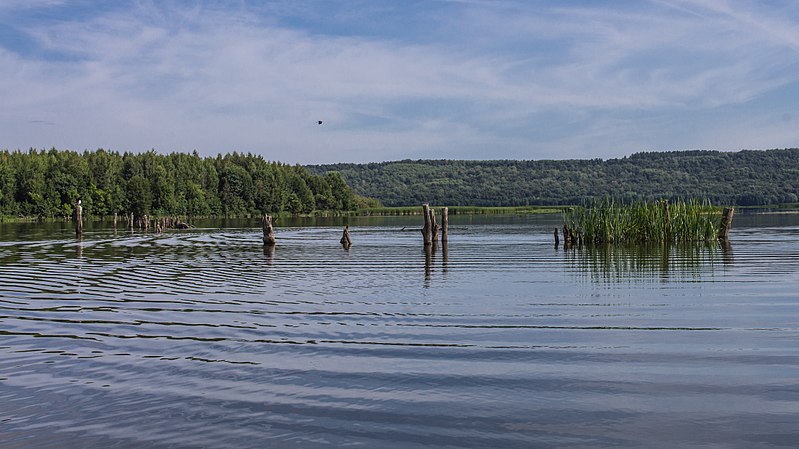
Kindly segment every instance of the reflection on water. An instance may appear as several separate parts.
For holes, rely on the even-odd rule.
[[[733,264],[732,244],[728,242],[720,243],[711,243],[663,245],[659,244],[645,245],[591,245],[574,248],[565,249],[563,253],[568,267],[573,271],[589,274],[592,280],[600,282],[632,282],[656,279],[663,281],[677,281],[700,280],[702,276]],[[586,268],[583,270],[575,270],[575,268]]]
[[[426,246],[423,245],[424,261],[424,286],[429,288],[432,284],[433,276],[435,271],[440,270],[445,279],[448,272],[448,241],[444,241],[440,242],[434,241],[432,245]]]
[[[156,448],[499,447],[791,447],[798,437],[799,389],[799,296],[799,223],[764,228],[740,226],[733,231],[731,247],[553,249],[551,229],[560,217],[504,217],[493,223],[486,217],[450,217],[449,244],[423,249],[417,217],[399,217],[370,223],[349,219],[353,247],[342,250],[340,220],[312,228],[279,221],[276,247],[263,247],[258,222],[225,229],[210,223],[195,229],[156,234],[87,227],[80,243],[69,226],[0,227],[0,447],[73,448],[140,447]]]

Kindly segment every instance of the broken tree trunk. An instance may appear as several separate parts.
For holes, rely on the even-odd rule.
[[[727,240],[728,238],[729,231],[731,227],[734,213],[734,208],[724,208],[722,214],[722,218],[720,227],[718,235],[718,240]]]
[[[272,217],[268,215],[264,215],[262,219],[263,233],[263,241],[264,245],[269,246],[274,246],[276,243],[276,241],[272,224]]]
[[[76,237],[81,239],[83,231],[82,212],[81,200],[78,200],[75,210]]]
[[[430,209],[429,204],[423,204],[424,226],[422,232],[425,246],[429,246],[432,245],[432,225],[430,213]]]
[[[432,228],[431,233],[432,231],[431,240],[433,242],[437,242],[438,240],[439,225],[437,223],[435,210],[432,208],[429,209],[430,217],[430,221],[432,225]]]
[[[344,248],[345,249],[349,249],[349,248],[352,244],[351,239],[349,234],[348,225],[345,225],[344,228],[342,237],[340,241],[340,242]]]

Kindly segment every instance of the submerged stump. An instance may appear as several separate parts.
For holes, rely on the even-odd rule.
[[[425,246],[431,246],[433,238],[433,224],[431,221],[430,209],[429,204],[425,203],[423,206],[424,224],[422,231],[424,243]]]
[[[352,243],[349,232],[348,225],[345,225],[343,230],[343,234],[341,240],[340,238],[340,242],[344,248],[345,249],[349,249],[352,244]]]
[[[276,245],[276,241],[273,228],[272,221],[272,217],[268,215],[264,215],[262,218],[263,234],[263,242],[265,246],[272,246]]]
[[[431,228],[431,242],[435,243],[438,241],[439,227],[437,223],[435,210],[432,208],[429,209]]]
[[[82,209],[81,200],[78,200],[76,205],[75,212],[76,235],[77,239],[82,237],[83,230],[82,213]]]
[[[718,235],[718,239],[721,240],[726,241],[728,238],[729,231],[731,227],[734,214],[734,208],[724,208],[722,214],[722,218],[720,227]]]

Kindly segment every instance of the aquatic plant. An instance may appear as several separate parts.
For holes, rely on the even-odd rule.
[[[719,238],[722,232],[722,210],[706,201],[690,200],[681,200],[671,203],[666,200],[637,202],[632,204],[622,204],[612,199],[594,201],[587,205],[564,209],[564,238],[567,243],[584,244],[631,243],[664,242],[664,243],[713,241]]]

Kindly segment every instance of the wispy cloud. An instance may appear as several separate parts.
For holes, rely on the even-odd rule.
[[[345,2],[326,18],[313,7],[332,8],[325,2],[271,2],[255,8],[139,3],[73,19],[68,16],[38,24],[29,22],[17,28],[45,54],[64,55],[54,59],[0,45],[0,91],[6,107],[0,118],[0,146],[10,148],[36,146],[138,150],[199,150],[205,153],[234,150],[261,152],[270,158],[292,162],[322,162],[430,157],[469,158],[608,156],[643,150],[642,145],[670,148],[691,143],[670,137],[668,127],[694,112],[740,107],[762,96],[797,84],[797,8],[785,3],[775,14],[754,4],[717,1],[660,0],[619,9],[577,4],[473,1],[443,2],[436,27],[405,35],[380,35],[370,29],[361,33],[337,26],[343,23],[390,21],[394,3],[358,2],[357,17]],[[427,24],[419,5],[402,20]],[[792,136],[787,124],[777,122],[767,128],[776,135]],[[6,23],[19,5],[0,6]],[[29,117],[56,123],[44,132]],[[662,136],[661,144],[650,142],[646,135]],[[321,118],[325,126],[313,126]]]

